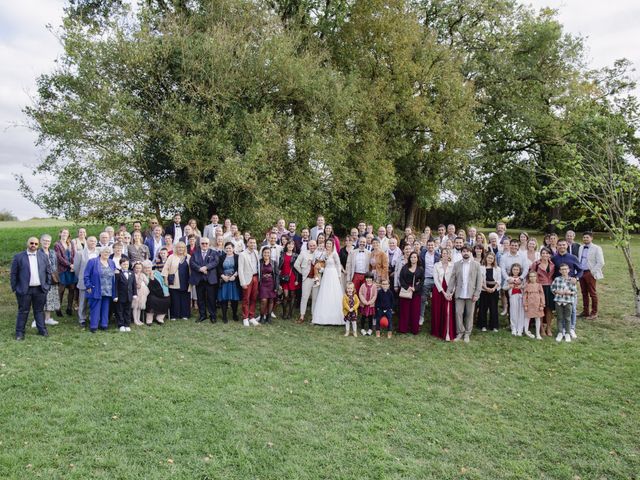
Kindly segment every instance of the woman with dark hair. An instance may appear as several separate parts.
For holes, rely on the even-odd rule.
[[[289,240],[286,244],[285,249],[281,255],[279,260],[280,282],[283,292],[282,308],[283,312],[283,319],[287,319],[291,318],[293,309],[293,302],[296,295],[296,291],[300,290],[301,286],[301,280],[298,273],[293,267],[298,256],[295,251],[296,245],[293,240]],[[282,238],[287,238],[284,234]]]
[[[454,306],[454,302],[446,298],[446,294],[453,270],[453,263],[451,260],[451,252],[449,248],[443,248],[441,251],[441,257],[439,262],[435,263],[434,268],[434,285],[432,288],[432,306],[431,335],[446,341],[450,341],[456,337],[456,327]]]
[[[324,229],[325,239],[330,239],[333,241],[334,245],[334,249],[336,253],[340,253],[340,243],[339,239],[335,234],[333,228],[331,224],[327,224]]]
[[[551,259],[553,255],[551,250],[546,247],[542,247],[540,254],[540,259],[534,262],[528,270],[533,271],[537,273],[537,282],[542,285],[545,300],[544,315],[544,323],[541,333],[545,336],[552,336],[552,328],[553,312],[555,309],[554,295],[551,290],[551,286],[555,272],[555,266]]]
[[[265,247],[262,251],[258,267],[258,277],[259,281],[258,294],[260,301],[260,324],[272,323],[271,316],[275,303],[279,286],[279,276],[278,267],[271,259],[271,250]]]
[[[328,238],[325,242],[325,263],[318,293],[316,300],[313,305],[312,323],[323,325],[344,325],[345,321],[342,311],[342,303],[343,293],[340,275],[342,269],[339,256],[334,249],[334,242]]]
[[[408,333],[410,330],[412,334],[416,335],[420,332],[420,327],[419,323],[422,286],[424,281],[424,269],[419,264],[419,255],[414,251],[410,253],[407,264],[402,267],[399,277],[401,289],[399,296],[399,314],[398,333]]]
[[[59,238],[54,247],[56,257],[59,280],[59,284],[58,289],[61,305],[63,304],[64,292],[68,288],[67,307],[65,312],[68,316],[73,314],[73,302],[75,295],[75,287],[77,280],[73,266],[75,254],[75,249],[67,229],[62,229],[59,234]],[[62,316],[62,312],[58,309],[57,315]]]
[[[234,243],[228,242],[224,245],[225,253],[220,259],[218,263],[218,276],[220,280],[220,286],[218,292],[218,301],[222,310],[223,323],[228,323],[228,318],[227,314],[229,303],[231,304],[232,315],[234,321],[238,321],[237,311],[238,303],[241,299],[240,287],[238,277],[238,263],[239,257],[234,251]]]

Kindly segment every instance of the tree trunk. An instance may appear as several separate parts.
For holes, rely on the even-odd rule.
[[[415,197],[405,197],[404,206],[405,213],[405,217],[404,228],[409,227],[413,227],[417,205]]]
[[[634,292],[635,300],[635,315],[640,317],[640,289],[638,285],[635,269],[632,259],[629,245],[621,247],[627,265],[632,287]]]

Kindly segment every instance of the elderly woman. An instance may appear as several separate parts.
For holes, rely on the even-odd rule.
[[[170,298],[170,306],[171,318],[175,319],[180,318],[186,320],[191,316],[190,292],[189,277],[190,273],[189,264],[190,256],[187,252],[187,248],[185,242],[178,242],[175,246],[174,253],[169,256],[163,268],[162,273],[165,283],[169,286]]]
[[[107,246],[100,248],[99,256],[88,261],[84,274],[84,283],[86,290],[86,296],[89,300],[90,320],[90,329],[91,333],[95,333],[97,329],[106,330],[108,326],[110,304],[116,293],[115,284],[115,271],[116,267],[113,261],[109,257],[112,253],[112,248]]]
[[[57,264],[56,255],[50,248],[52,239],[50,235],[44,233],[40,238],[41,249],[49,259],[52,275],[52,284],[47,294],[44,308],[45,324],[48,325],[56,325],[59,323],[50,317],[53,311],[60,311],[60,299],[58,291],[55,287],[58,282]],[[32,328],[36,327],[35,319],[32,324]]]
[[[113,261],[116,266],[116,270],[120,270],[120,264],[121,258],[125,258],[125,259],[129,260],[127,256],[123,252],[124,247],[121,242],[117,242],[112,246],[113,252],[109,258]]]
[[[68,289],[66,315],[73,315],[73,302],[75,295],[75,287],[77,279],[73,269],[74,256],[76,252],[70,238],[68,229],[62,229],[59,234],[59,241],[57,241],[54,248],[57,262],[57,268],[59,279],[58,289],[60,298],[60,304],[62,304],[65,290]],[[57,315],[62,316],[62,312],[58,309]]]
[[[146,326],[152,326],[154,317],[158,324],[164,324],[164,319],[168,312],[171,305],[169,289],[162,275],[161,270],[156,269],[149,273],[149,281],[148,285],[149,291],[146,304]],[[146,266],[144,270],[147,274]]]

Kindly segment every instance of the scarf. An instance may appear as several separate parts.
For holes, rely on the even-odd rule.
[[[158,281],[162,288],[164,297],[168,297],[169,295],[169,290],[165,283],[164,284],[164,279],[161,274],[158,270],[154,270],[153,273],[154,279]]]

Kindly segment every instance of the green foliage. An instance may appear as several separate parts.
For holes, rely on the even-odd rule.
[[[0,209],[0,222],[12,221],[16,221],[18,220],[16,216],[10,211],[6,209],[2,209],[1,211]]]

